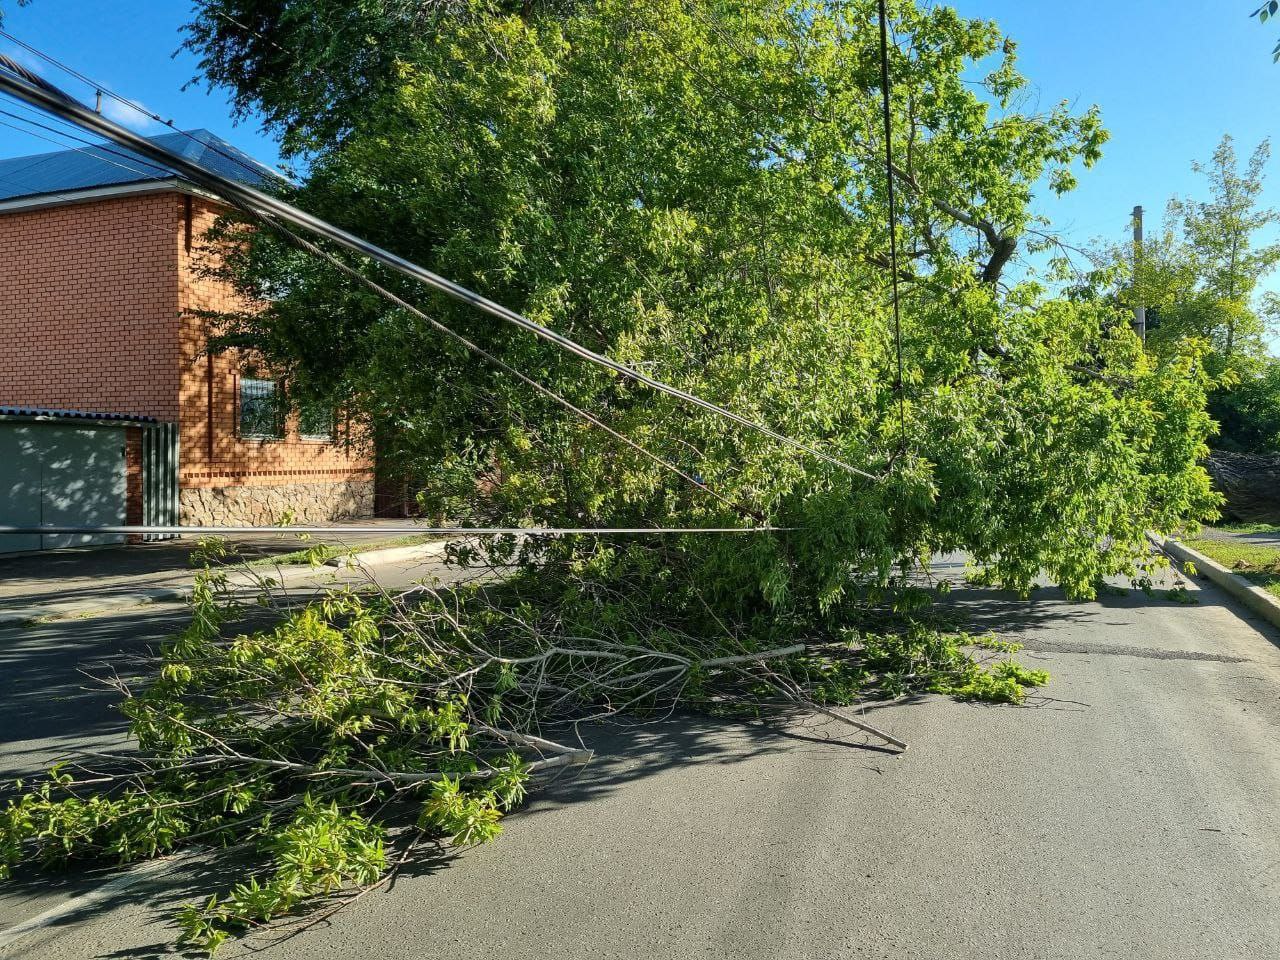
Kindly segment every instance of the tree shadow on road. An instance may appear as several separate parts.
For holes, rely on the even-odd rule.
[[[597,801],[635,782],[680,768],[736,766],[778,753],[796,754],[798,742],[819,762],[846,764],[851,776],[860,769],[874,776],[876,765],[894,762],[891,755],[864,735],[841,736],[853,732],[834,721],[784,717],[761,721],[735,721],[690,711],[645,722],[606,722],[583,727],[581,740],[596,752],[591,764],[538,785],[525,806],[506,817],[507,829],[554,810]],[[157,872],[154,863],[119,869],[74,867],[50,872],[24,872],[0,895],[0,913],[31,915],[43,912],[55,903],[79,899],[78,905],[48,922],[54,932],[119,913],[111,922],[126,943],[96,956],[113,960],[157,960],[182,952],[173,946],[179,933],[172,921],[178,907],[220,893],[244,879],[245,857],[211,849],[199,849],[169,858]],[[311,922],[342,902],[340,894],[317,903],[317,910],[297,922],[284,921],[240,945],[253,953],[271,956],[274,949],[295,938],[320,932],[327,921]],[[433,875],[467,852],[432,843],[406,862],[391,882]],[[140,876],[136,883],[112,890],[108,887],[132,871]]]
[[[619,720],[582,727],[577,733],[596,754],[591,764],[539,786],[527,805],[507,818],[512,830],[522,821],[573,806],[597,802],[637,781],[689,768],[720,768],[746,764],[781,753],[811,755],[816,763],[839,764],[853,777],[875,777],[896,760],[882,745],[832,719],[779,714],[766,720],[727,719],[700,713],[684,712],[643,722]],[[122,739],[126,727],[110,691],[94,690],[78,669],[86,662],[104,662],[118,655],[143,655],[183,620],[180,613],[131,611],[68,627],[66,623],[26,628],[0,647],[0,726],[5,773],[22,775],[45,768],[50,757],[104,738]],[[1065,624],[1085,627],[1102,653],[1108,645],[1124,656],[1131,652],[1109,635],[1133,624],[1134,611],[1180,606],[1162,595],[1148,596],[1138,591],[1104,595],[1089,604],[1069,601],[1060,591],[1044,589],[1027,602],[1007,592],[962,585],[937,609],[971,632],[993,631],[1019,640]],[[52,922],[58,929],[123,910],[133,919],[127,939],[153,942],[120,944],[100,956],[138,960],[170,956],[176,933],[171,921],[175,907],[226,889],[241,877],[235,859],[208,851],[174,859],[164,872],[87,901]],[[100,890],[121,871],[81,869],[52,874],[25,874],[0,897],[0,910],[31,916],[53,903]],[[931,697],[920,695],[886,703],[867,703],[866,712],[885,713],[878,726],[908,728],[909,711]],[[404,877],[429,875],[445,868],[458,852],[439,847],[405,863]],[[1200,611],[1223,607],[1242,615],[1235,603],[1213,589],[1198,592]],[[253,946],[270,955],[276,934]],[[1263,632],[1275,642],[1278,632],[1267,627]]]
[[[127,722],[118,711],[119,694],[100,679],[117,671],[127,677],[131,664],[153,654],[161,640],[184,623],[186,610],[151,611],[141,608],[92,619],[48,622],[0,631],[0,780],[40,773],[60,757],[83,749],[100,749],[103,743],[118,744],[127,730]]]

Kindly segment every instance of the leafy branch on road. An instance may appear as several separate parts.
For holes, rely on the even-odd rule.
[[[167,642],[144,683],[116,681],[137,747],[130,755],[83,757],[33,784],[20,785],[0,814],[0,875],[20,865],[106,859],[128,863],[191,847],[241,851],[241,879],[177,913],[184,943],[213,951],[230,936],[258,930],[280,915],[324,909],[326,894],[380,884],[411,836],[460,848],[490,841],[500,834],[502,815],[521,803],[535,778],[585,765],[592,753],[572,735],[577,724],[625,715],[635,723],[691,708],[739,718],[775,719],[818,713],[843,721],[853,734],[881,740],[857,713],[844,710],[867,699],[936,692],[969,699],[1016,703],[1048,678],[1008,660],[1012,645],[907,624],[898,632],[809,635],[799,625],[778,631],[770,643],[677,615],[679,604],[641,605],[626,591],[602,591],[597,570],[548,578],[545,567],[500,579],[487,575],[449,592],[424,584],[400,595],[335,589],[318,601],[280,612],[275,625],[240,634],[232,627],[250,610],[227,587],[226,571],[209,569],[197,580],[190,626]],[[986,665],[964,648],[1000,655]]]

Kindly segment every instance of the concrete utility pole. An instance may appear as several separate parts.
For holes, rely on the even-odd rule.
[[[1139,205],[1133,209],[1134,263],[1134,293],[1135,297],[1134,316],[1134,330],[1145,344],[1146,338],[1146,307],[1143,301],[1139,277],[1142,260],[1144,237],[1144,209]]]

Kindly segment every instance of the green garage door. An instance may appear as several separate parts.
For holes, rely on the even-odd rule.
[[[40,457],[29,425],[8,424],[0,422],[0,502],[0,523],[7,526],[34,526],[40,524],[41,487],[40,482]],[[22,536],[0,535],[0,552],[40,550],[42,539],[38,536]]]
[[[52,525],[86,526],[123,525],[126,521],[126,499],[125,430],[118,427],[97,428],[49,423],[0,422],[0,491],[6,492],[0,506],[0,524],[13,526]],[[57,535],[40,537],[0,536],[0,552],[58,548],[83,545],[124,542],[123,536]]]

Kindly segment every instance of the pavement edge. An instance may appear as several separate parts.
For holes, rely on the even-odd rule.
[[[0,627],[27,627],[46,621],[95,616],[117,610],[156,603],[188,601],[192,593],[189,585],[145,588],[96,601],[78,600],[0,609]],[[421,544],[349,553],[326,561],[319,569],[326,567],[344,569],[375,566],[391,563],[408,563],[444,556],[448,541],[437,540]],[[293,579],[316,575],[317,568],[309,566],[286,567],[279,577],[286,583]],[[230,575],[234,584],[247,586],[254,582],[252,576],[233,570]]]
[[[1175,560],[1193,564],[1198,574],[1205,577],[1231,595],[1245,604],[1253,612],[1264,618],[1273,625],[1280,627],[1280,600],[1261,588],[1216,561],[1172,538],[1165,538],[1155,534],[1148,534],[1151,541],[1160,549]]]
[[[448,542],[444,540],[433,540],[425,543],[344,554],[325,561],[325,565],[340,568],[347,568],[399,562],[424,560],[444,555]]]

